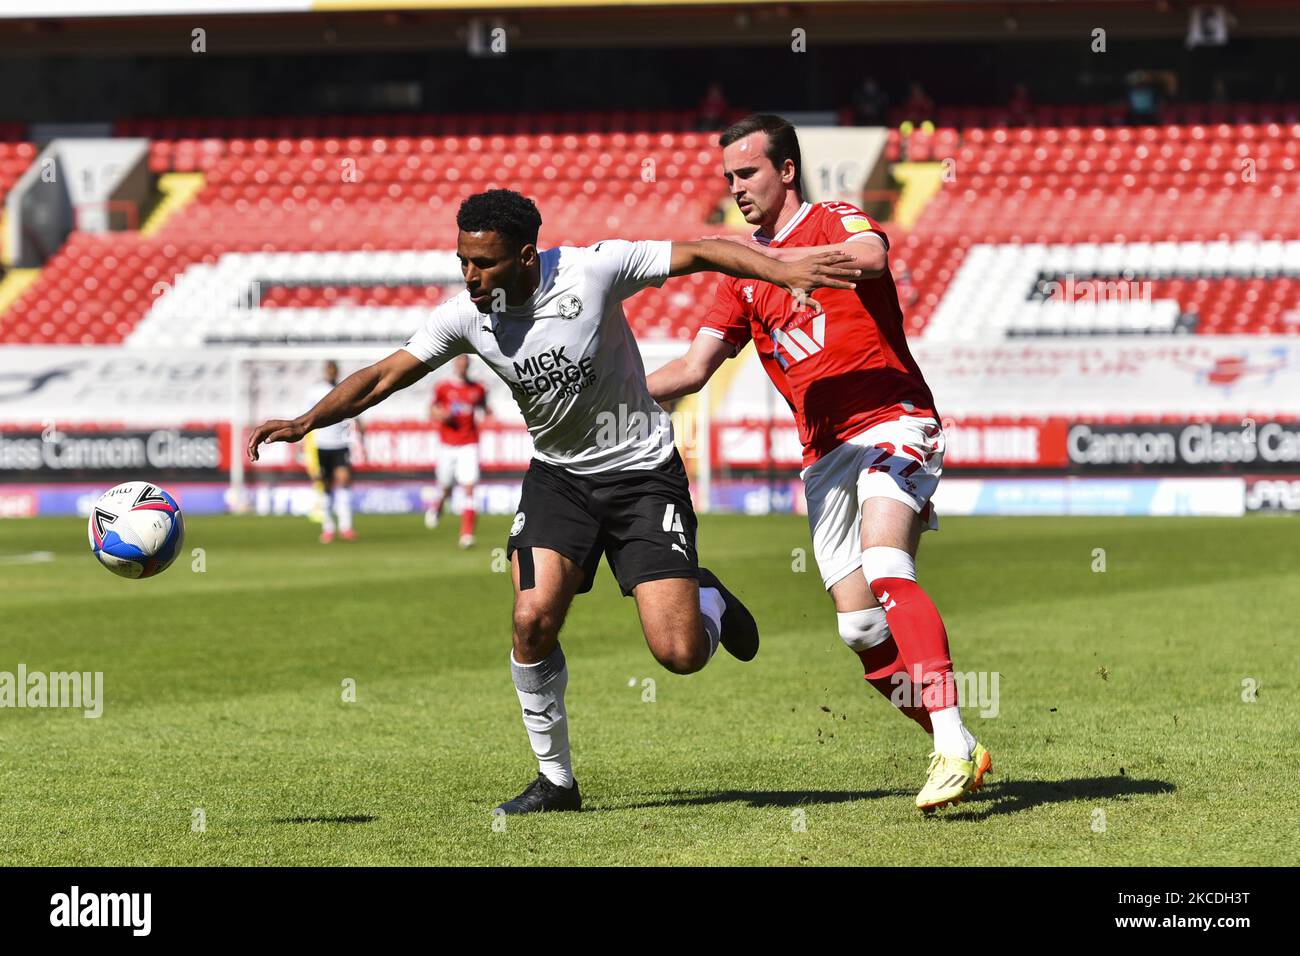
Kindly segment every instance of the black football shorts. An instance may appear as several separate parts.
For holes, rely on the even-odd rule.
[[[696,544],[697,520],[690,497],[688,481],[680,456],[675,449],[671,458],[657,469],[620,471],[588,476],[576,475],[560,467],[533,459],[525,476],[520,503],[509,537],[508,556],[522,548],[542,548],[556,551],[583,567],[585,578],[577,593],[590,591],[603,553],[625,597],[638,585],[653,580],[681,577],[695,579],[698,575]]]
[[[318,448],[316,452],[320,470],[320,475],[332,482],[336,468],[341,467],[351,468],[350,455],[350,449],[346,448],[334,449],[322,449]]]

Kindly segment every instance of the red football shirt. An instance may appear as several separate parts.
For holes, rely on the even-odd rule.
[[[449,378],[437,383],[434,394],[434,403],[447,411],[448,417],[438,424],[441,442],[448,445],[464,445],[478,443],[479,431],[474,411],[479,408],[486,408],[486,392],[481,384]]]
[[[819,289],[812,296],[823,308],[821,315],[797,305],[788,292],[778,286],[753,280],[722,277],[717,284],[715,300],[702,322],[700,333],[713,335],[740,349],[752,338],[768,374],[793,411],[804,448],[803,461],[806,467],[848,439],[873,426],[906,415],[937,417],[932,395],[906,343],[902,314],[892,276],[887,269],[880,277],[860,281],[854,290]],[[834,245],[871,231],[889,246],[881,226],[856,207],[845,203],[806,204],[769,244],[774,247]]]

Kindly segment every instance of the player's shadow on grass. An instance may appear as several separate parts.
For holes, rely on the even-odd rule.
[[[679,790],[665,793],[657,798],[625,804],[602,806],[601,810],[622,810],[707,805],[723,803],[742,802],[754,808],[785,808],[823,804],[833,804],[905,796],[908,792],[900,790],[852,791],[744,791],[740,790],[712,791]]]
[[[1118,776],[1051,780],[992,780],[955,809],[949,811],[945,817],[956,820],[980,820],[996,815],[1014,813],[1049,804],[1091,800],[1103,800],[1174,792],[1177,788],[1169,782],[1152,779],[1136,779],[1122,775]]]
[[[941,815],[951,819],[978,820],[995,815],[1019,812],[1043,805],[1093,799],[1109,799],[1174,792],[1176,788],[1170,783],[1159,780],[1141,780],[1123,776],[1049,781],[1027,780],[991,781],[956,808],[951,808]],[[686,790],[670,791],[651,799],[624,804],[601,806],[600,810],[623,810],[706,805],[725,803],[744,803],[753,808],[782,808],[894,798],[915,797],[912,791],[895,789],[864,791],[815,791],[801,790],[779,791],[704,791]]]
[[[279,824],[361,824],[374,822],[378,817],[366,815],[340,815],[338,816],[303,816],[277,819],[272,822]]]

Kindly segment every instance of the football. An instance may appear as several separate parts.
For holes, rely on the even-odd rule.
[[[92,552],[101,565],[120,577],[145,578],[159,574],[170,566],[180,551],[184,537],[184,523],[179,504],[173,496],[158,486],[144,481],[131,481],[116,486],[99,497],[92,507],[88,523],[88,537]]]

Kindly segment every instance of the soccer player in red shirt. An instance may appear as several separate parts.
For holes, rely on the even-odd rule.
[[[956,802],[981,785],[992,760],[961,722],[947,634],[937,609],[916,580],[915,557],[922,531],[938,527],[930,500],[941,476],[944,438],[930,391],[906,344],[900,307],[887,261],[888,239],[881,227],[853,205],[837,202],[807,203],[800,191],[800,151],[794,128],[779,116],[760,114],[744,119],[721,134],[724,174],[745,221],[758,227],[750,240],[780,259],[833,250],[849,253],[864,277],[852,290],[823,289],[806,298],[755,280],[720,278],[713,304],[687,354],[648,376],[652,398],[662,403],[699,390],[723,362],[753,340],[766,371],[793,411],[804,450],[802,470],[816,560],[837,612],[840,636],[862,661],[866,680],[934,737],[927,782],[915,801],[926,812]]]
[[[426,527],[435,529],[454,483],[463,490],[465,504],[462,509],[459,545],[462,549],[473,547],[475,525],[474,492],[480,473],[478,448],[479,436],[479,417],[486,412],[486,389],[468,377],[469,356],[460,354],[452,362],[453,374],[439,382],[435,389],[431,412],[433,420],[437,423],[441,445],[437,465],[437,490],[425,516]]]

